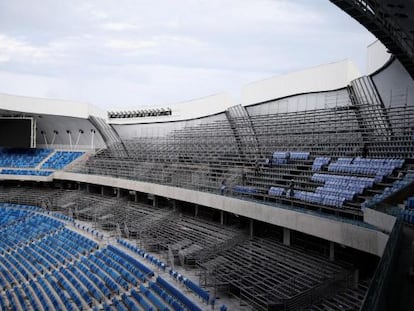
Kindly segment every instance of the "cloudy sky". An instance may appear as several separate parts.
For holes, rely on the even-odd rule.
[[[165,105],[222,92],[230,93],[236,100],[245,84],[272,76],[329,62],[350,58],[364,71],[366,59],[366,48],[375,38],[356,22],[327,0],[96,0],[38,0],[0,0],[0,93],[67,99],[92,103],[105,109],[116,107],[126,108],[153,105]]]

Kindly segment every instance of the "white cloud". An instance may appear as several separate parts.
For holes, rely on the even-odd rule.
[[[243,84],[278,74],[350,57],[363,67],[365,60],[365,46],[374,38],[356,22],[326,0],[174,0],[154,0],[150,2],[142,0],[123,0],[121,4],[113,0],[78,0],[68,1],[42,0],[42,5],[35,6],[28,0],[0,1],[0,92],[39,96],[50,96],[90,102],[104,107],[170,103],[223,91],[238,93]]]
[[[133,40],[115,39],[111,39],[105,44],[107,47],[123,51],[130,52],[134,52],[137,50],[143,49],[152,48],[157,46],[157,43],[155,41],[145,40]]]
[[[109,22],[101,25],[102,29],[106,30],[115,31],[121,31],[134,30],[138,29],[138,26],[133,24],[124,23],[118,22]]]
[[[10,61],[13,59],[18,59],[26,61],[30,61],[34,59],[44,59],[48,57],[48,53],[47,53],[46,49],[37,47],[30,44],[22,40],[14,39],[16,38],[11,38],[3,34],[0,34],[0,60],[6,61]]]

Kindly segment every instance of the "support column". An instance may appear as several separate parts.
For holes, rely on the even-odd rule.
[[[117,192],[117,198],[120,198],[120,188],[116,188]]]
[[[358,288],[359,278],[359,269],[357,269],[354,271],[353,286],[355,289]]]
[[[104,186],[101,186],[101,196],[104,196]]]
[[[255,220],[251,219],[249,221],[249,235],[250,239],[252,239],[254,234],[254,221]]]
[[[334,247],[335,243],[331,241],[330,243],[329,241],[329,259],[330,261],[334,261],[335,260],[335,256]]]
[[[283,228],[283,244],[289,246],[290,246],[290,242],[291,236],[290,236],[291,234],[290,229],[286,228]]]
[[[86,184],[86,192],[89,193],[90,193],[90,189],[89,184]]]
[[[153,207],[157,207],[158,205],[158,201],[157,196],[154,195],[153,200]]]
[[[176,200],[173,199],[172,202],[173,211],[176,211]]]
[[[195,205],[195,217],[199,216],[198,215],[199,206],[197,205]]]
[[[137,191],[134,191],[134,202],[138,202],[138,198]]]
[[[223,225],[224,223],[224,211],[220,211],[220,224]]]

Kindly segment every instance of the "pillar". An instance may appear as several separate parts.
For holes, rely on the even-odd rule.
[[[353,283],[353,288],[356,288],[354,289],[358,288],[359,278],[359,271],[357,268],[354,272]]]
[[[138,198],[137,191],[134,191],[134,202],[138,202]]]
[[[199,206],[197,205],[195,205],[195,217],[199,216],[198,215],[198,212]]]
[[[158,201],[157,196],[154,195],[153,198],[153,207],[157,207],[158,205]]]
[[[224,211],[220,211],[220,224],[223,225],[224,223]]]
[[[173,199],[172,202],[173,211],[176,211],[176,200]]]
[[[329,242],[329,259],[330,261],[334,261],[335,259],[334,244],[335,246],[334,242],[330,241],[332,242]]]
[[[104,196],[104,186],[101,186],[101,196]]]
[[[255,220],[251,219],[249,221],[249,235],[250,239],[252,239],[254,234],[254,221]]]
[[[283,244],[289,246],[290,246],[290,237],[291,239],[290,233],[291,235],[290,229],[286,228],[283,228]]]

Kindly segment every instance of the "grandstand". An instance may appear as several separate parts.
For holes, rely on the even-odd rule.
[[[104,112],[88,104],[0,94],[0,115],[15,125],[23,118],[32,124],[31,145],[17,148],[0,147],[0,310],[255,310],[266,311],[315,310],[386,310],[386,306],[410,309],[412,305],[399,298],[411,288],[405,281],[406,271],[414,271],[408,250],[414,215],[414,83],[412,79],[412,46],[401,43],[402,37],[392,37],[398,23],[385,27],[386,12],[401,9],[378,1],[333,1],[382,38],[392,38],[384,43],[396,56],[390,55],[380,41],[369,46],[369,72],[363,77],[350,61],[341,61],[252,83],[244,87],[240,103],[235,103],[224,93],[162,108]],[[395,293],[396,283],[402,292]]]

